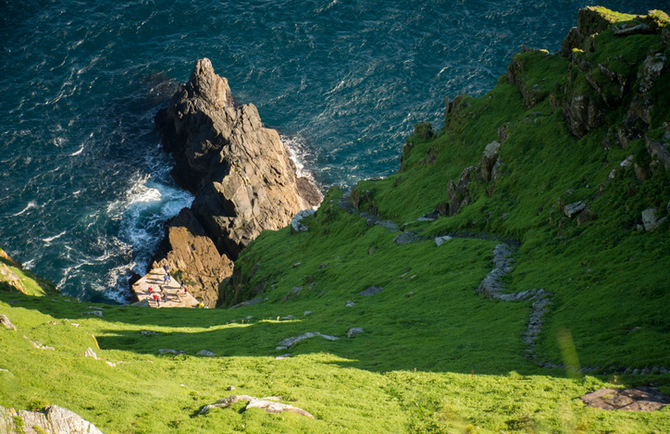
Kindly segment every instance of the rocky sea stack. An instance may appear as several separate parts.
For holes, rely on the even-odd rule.
[[[232,95],[226,79],[216,74],[209,59],[204,58],[197,61],[188,82],[181,86],[171,99],[168,107],[159,111],[154,120],[160,132],[164,149],[173,155],[176,164],[171,174],[179,186],[196,194],[193,204],[167,223],[164,241],[154,259],[153,267],[169,264],[172,275],[183,280],[187,288],[207,305],[214,307],[218,299],[218,287],[220,282],[232,273],[232,262],[246,245],[266,229],[278,229],[288,225],[295,214],[302,210],[315,207],[323,198],[316,186],[306,178],[296,176],[296,168],[276,130],[264,128],[257,110],[253,104],[239,105]]]

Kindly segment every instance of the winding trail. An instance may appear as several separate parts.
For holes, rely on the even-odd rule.
[[[543,323],[543,317],[552,301],[553,293],[542,289],[532,289],[515,293],[504,293],[504,282],[502,277],[508,274],[514,267],[511,256],[514,250],[509,243],[498,243],[493,250],[493,260],[494,268],[482,281],[477,289],[478,295],[491,299],[508,302],[513,301],[533,301],[527,328],[523,335],[523,341],[526,346],[525,350],[527,359],[536,359],[537,357],[534,353],[537,338],[541,331]],[[357,214],[366,219],[369,226],[376,225],[384,227],[391,232],[399,232],[401,228],[395,223],[388,220],[381,220],[372,214],[358,211],[349,201],[349,197],[345,192],[336,204],[342,209],[352,214]],[[439,237],[423,237],[419,235],[420,231],[402,231],[394,240],[395,244],[402,245]],[[428,221],[435,220],[439,217],[433,212],[421,217],[414,221]],[[482,238],[475,236],[450,235],[461,238]]]
[[[421,230],[404,230],[408,225],[417,222],[435,220],[440,216],[434,211],[406,224],[401,227],[390,220],[381,220],[377,217],[367,212],[362,212],[353,207],[349,200],[349,194],[345,192],[336,204],[341,208],[351,214],[356,214],[366,219],[369,226],[376,225],[384,227],[393,233],[400,232],[394,239],[394,243],[401,245],[432,239],[447,238],[472,238],[503,241],[496,245],[493,250],[493,269],[482,281],[476,291],[478,295],[491,299],[505,302],[522,301],[532,301],[532,308],[530,313],[527,327],[522,338],[525,345],[525,358],[532,360],[538,360],[535,352],[536,342],[544,323],[543,317],[549,310],[554,293],[543,289],[534,289],[513,293],[505,293],[503,277],[511,272],[514,266],[511,256],[518,246],[515,241],[502,239],[494,236],[459,234],[450,234],[446,237],[436,236],[420,236]],[[583,367],[566,365],[562,363],[557,364],[547,361],[535,361],[540,368],[567,370],[584,374],[589,373],[596,373],[603,375],[616,373],[633,375],[664,374],[670,372],[670,368],[659,366],[639,368],[620,366],[611,366],[604,368],[599,366]]]

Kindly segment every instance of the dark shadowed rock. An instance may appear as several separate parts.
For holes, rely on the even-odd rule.
[[[586,38],[607,29],[614,21],[614,19],[609,19],[598,12],[596,7],[588,6],[578,11],[578,23],[577,27],[571,29],[568,35],[562,43],[561,54],[564,57],[569,57],[572,53],[573,48],[577,48],[582,45]]]
[[[358,294],[358,295],[363,296],[369,296],[374,295],[382,291],[383,289],[382,287],[370,286],[370,287],[363,291]]]
[[[596,99],[587,94],[581,93],[581,89],[577,89],[567,100],[563,107],[562,113],[568,127],[572,134],[579,138],[600,127],[604,124],[605,118],[605,114],[604,105],[601,98]]]
[[[540,102],[544,100],[550,93],[538,84],[531,85],[524,80],[523,74],[527,68],[521,55],[519,54],[529,51],[535,52],[545,56],[549,56],[549,53],[545,50],[531,50],[524,46],[522,48],[521,53],[514,56],[507,69],[507,76],[510,83],[516,85],[523,97],[524,101],[524,105],[528,108],[532,108]]]
[[[646,139],[646,148],[652,159],[662,165],[665,170],[670,169],[670,153],[667,148],[667,147],[656,141],[648,137]]]

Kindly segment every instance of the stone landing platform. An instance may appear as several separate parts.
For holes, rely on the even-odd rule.
[[[199,303],[191,294],[184,291],[176,280],[171,275],[168,283],[164,284],[166,273],[162,268],[152,270],[132,285],[132,290],[134,295],[135,301],[142,303],[145,299],[150,307],[198,307]],[[150,286],[159,296],[159,303],[155,302],[153,295],[149,291]]]

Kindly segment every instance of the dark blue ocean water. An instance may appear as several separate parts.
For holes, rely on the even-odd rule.
[[[163,222],[193,199],[174,185],[168,174],[173,162],[161,152],[153,123],[154,113],[165,105],[177,82],[185,82],[197,57],[209,57],[218,73],[228,78],[233,93],[243,103],[254,102],[267,126],[278,129],[304,166],[323,188],[333,184],[352,186],[358,179],[386,175],[398,169],[400,148],[416,122],[428,120],[440,128],[444,97],[465,93],[478,95],[492,88],[521,44],[556,51],[570,28],[576,24],[577,9],[589,3],[579,0],[524,1],[520,0],[377,1],[369,0],[145,1],[23,1],[0,1],[0,246],[32,270],[54,281],[63,293],[92,301],[126,302],[124,288],[131,271],[143,272],[160,236]],[[604,0],[599,3],[623,12],[643,13],[663,5],[653,1]]]

